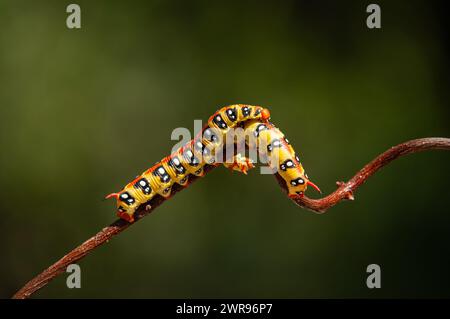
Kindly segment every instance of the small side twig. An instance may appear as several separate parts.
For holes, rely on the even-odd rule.
[[[450,150],[450,138],[423,138],[406,142],[393,147],[380,155],[362,169],[351,179],[347,183],[339,182],[337,190],[322,199],[311,199],[306,196],[295,200],[295,204],[318,213],[323,213],[329,208],[335,205],[342,200],[353,200],[353,193],[360,186],[372,175],[381,168],[397,158],[406,154],[415,153],[427,150],[437,149]],[[133,224],[121,220],[117,220],[105,228],[73,250],[52,265],[30,281],[15,294],[12,298],[19,299],[24,299],[29,297],[34,293],[45,286],[58,275],[66,270],[67,266],[78,261],[99,246],[107,242],[114,236],[120,233]],[[135,222],[152,212],[166,200],[162,197],[158,196],[149,201],[150,206],[145,205],[136,212]],[[277,179],[284,190],[286,191],[286,186],[284,182],[278,174],[276,174]],[[184,188],[176,184],[173,186],[173,195]],[[205,173],[212,170],[215,166],[205,166]],[[191,182],[197,179],[197,177],[191,177]]]

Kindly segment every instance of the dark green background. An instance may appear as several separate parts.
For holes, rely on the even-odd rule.
[[[65,25],[67,1],[1,1],[0,6],[0,184],[0,297],[8,297],[41,270],[115,219],[113,201],[102,201],[103,196],[119,188],[171,151],[171,130],[181,126],[193,129],[193,119],[206,119],[219,107],[234,103],[258,104],[270,108],[273,121],[283,130],[297,150],[310,177],[327,193],[335,190],[335,181],[348,179],[369,160],[392,145],[417,137],[450,136],[448,41],[444,7],[425,1],[378,1],[382,10],[382,30],[369,30],[365,25],[367,1],[290,1],[267,3],[260,1],[155,1],[151,2],[105,1],[76,1],[82,8],[82,30],[68,30]],[[169,201],[155,212],[81,261],[82,289],[66,289],[64,274],[38,293],[36,297],[367,297],[450,297],[450,269],[449,153],[435,151],[399,159],[371,179],[356,194],[356,202],[344,202],[320,216],[296,207],[280,190],[274,178],[252,171],[248,177],[219,168]],[[366,267],[373,262],[382,266],[382,289],[370,290],[366,287]]]

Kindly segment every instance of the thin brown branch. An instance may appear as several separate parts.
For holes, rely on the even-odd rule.
[[[353,193],[360,186],[372,175],[381,168],[397,158],[406,154],[415,153],[427,150],[438,149],[450,150],[450,139],[446,138],[424,138],[406,142],[393,147],[380,155],[362,169],[351,179],[345,183],[338,183],[338,189],[329,195],[321,199],[312,199],[305,197],[295,200],[296,204],[303,207],[318,213],[322,213],[342,200],[353,200]],[[121,220],[117,220],[105,228],[73,250],[59,260],[30,281],[12,297],[16,299],[24,299],[29,297],[38,290],[45,286],[58,275],[66,270],[67,266],[78,261],[99,246],[107,242],[114,236],[120,233],[132,225],[125,221]],[[158,195],[150,201],[151,208],[147,210],[142,207],[137,211],[135,222],[154,211],[160,205],[166,200]],[[285,183],[277,173],[276,176],[284,190],[286,191],[286,187]],[[176,184],[173,188],[173,194],[184,188]],[[206,166],[205,173],[209,172],[215,166]],[[191,183],[198,178],[191,177]]]
[[[113,237],[117,235],[147,215],[151,213],[159,206],[167,200],[163,197],[158,195],[153,198],[145,205],[140,206],[135,214],[135,221],[132,223],[119,219],[103,229],[67,254],[30,281],[15,294],[12,298],[15,299],[24,299],[28,298],[34,293],[45,286],[58,275],[65,271],[68,266],[80,260],[96,248],[107,242]],[[172,196],[185,188],[175,183],[172,189]],[[190,184],[199,178],[195,176],[189,176],[189,184]],[[207,173],[215,167],[207,165],[204,169],[205,173]],[[146,209],[149,203],[150,205],[151,209]]]
[[[294,200],[295,203],[300,206],[320,214],[326,212],[326,210],[343,200],[354,200],[354,193],[358,187],[362,185],[373,174],[383,167],[399,157],[405,155],[435,149],[450,150],[450,139],[448,138],[432,137],[434,138],[425,138],[413,140],[392,147],[377,157],[359,171],[347,182],[338,182],[336,183],[338,187],[334,192],[323,198],[319,199],[311,199],[305,196]],[[277,174],[276,176],[282,188],[286,191],[286,187],[280,176]]]

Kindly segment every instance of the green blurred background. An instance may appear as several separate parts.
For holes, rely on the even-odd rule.
[[[76,1],[82,9],[82,29],[72,31],[65,26],[67,1],[0,1],[0,177],[2,193],[0,227],[0,297],[6,298],[50,264],[115,219],[113,201],[101,201],[105,194],[121,189],[124,184],[170,152],[172,129],[182,126],[193,129],[193,119],[206,119],[219,107],[234,103],[265,105],[271,110],[273,120],[286,134],[301,157],[309,176],[327,193],[334,191],[336,180],[346,180],[372,158],[392,145],[417,137],[450,136],[448,36],[444,7],[427,1],[377,1],[382,11],[382,29],[370,31],[365,25],[367,1],[289,1],[277,2],[249,1],[236,2],[222,1]],[[173,198],[155,212],[81,261],[82,289],[67,289],[63,274],[34,296],[38,298],[111,297],[289,297],[450,297],[450,271],[449,152],[435,151],[400,159],[381,171],[356,193],[356,202],[344,202],[320,216],[298,208],[283,195],[274,178],[254,171],[245,176],[219,168]],[[382,289],[369,290],[366,286],[366,267],[374,262],[382,268]]]

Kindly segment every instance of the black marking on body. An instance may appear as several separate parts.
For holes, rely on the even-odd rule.
[[[186,168],[181,164],[181,162],[178,157],[175,156],[169,160],[168,165],[174,169],[176,173],[176,175],[180,175],[185,173],[186,172]]]
[[[228,127],[227,125],[220,114],[218,114],[214,116],[213,121],[218,127],[222,129],[226,129]]]
[[[283,171],[285,171],[290,168],[295,168],[296,166],[296,164],[290,159],[285,160],[283,163],[280,164],[280,169]]]
[[[189,149],[184,152],[183,156],[186,160],[189,165],[194,167],[198,166],[200,162],[199,161],[192,151],[192,150]]]
[[[202,144],[201,140],[196,140],[194,143],[194,149],[199,153],[203,153],[204,149],[205,149],[205,145]]]
[[[210,164],[214,164],[216,160],[215,156],[213,156],[210,148],[206,147],[205,147],[203,151],[203,159],[206,163]]]
[[[197,140],[196,142],[195,140],[194,147],[195,151],[202,154],[203,160],[207,161],[209,164],[214,163],[215,159],[210,157],[211,155],[211,151],[206,145],[202,144],[201,140]]]
[[[217,136],[214,132],[214,129],[210,128],[207,128],[203,133],[203,137],[207,140],[214,143],[218,141],[218,137]]]
[[[135,199],[127,192],[122,192],[119,197],[120,201],[121,201],[127,204],[127,205],[131,205],[135,203]]]
[[[135,188],[140,189],[143,193],[143,194],[147,195],[151,194],[152,189],[151,188],[149,184],[149,183],[146,178],[142,178],[138,180],[134,185]]]
[[[291,180],[290,183],[292,186],[296,186],[305,184],[305,182],[303,178],[299,177],[299,178]]]
[[[249,116],[251,111],[249,107],[247,106],[243,106],[241,109],[241,110],[243,117],[247,117]]]
[[[280,148],[282,145],[281,141],[279,139],[275,139],[271,142],[273,143],[268,144],[267,147],[268,152],[274,151],[272,150],[275,148]]]
[[[159,166],[153,171],[153,175],[156,176],[160,177],[160,181],[163,183],[168,183],[170,180],[170,176],[164,168],[163,166]]]
[[[237,119],[237,117],[236,108],[230,108],[226,110],[226,114],[228,118],[231,122],[235,122]]]
[[[265,130],[268,130],[267,126],[264,124],[259,124],[256,128],[254,132],[254,136],[257,138],[258,138],[261,132]]]

